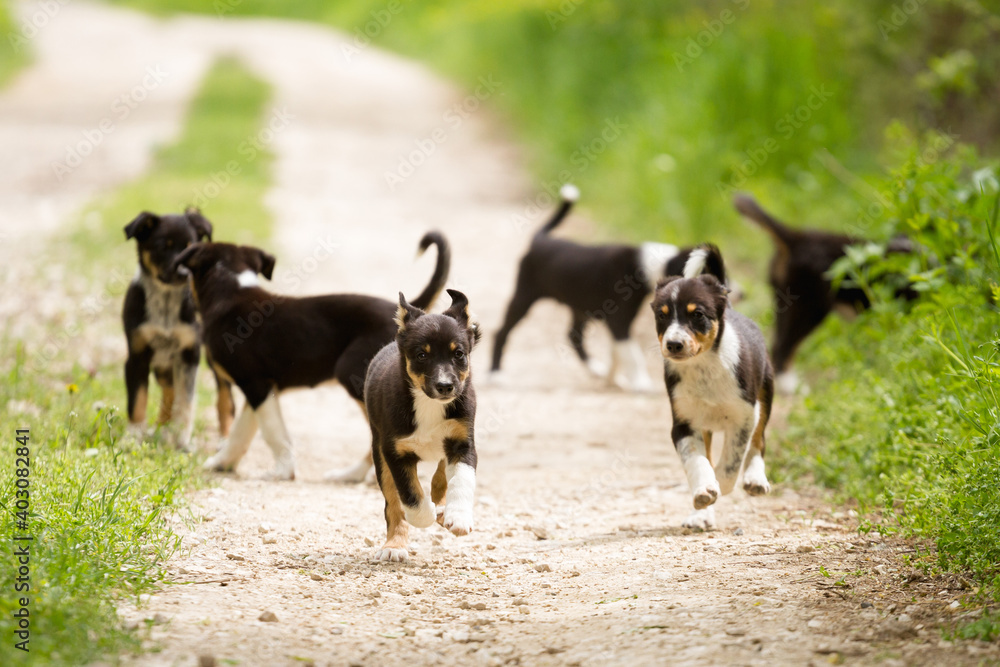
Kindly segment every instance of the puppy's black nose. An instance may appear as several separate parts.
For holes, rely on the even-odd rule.
[[[451,382],[435,382],[435,388],[439,394],[450,394],[454,389],[455,385]]]
[[[682,352],[684,348],[683,343],[674,341],[668,341],[666,345],[667,351],[672,354],[676,354]]]

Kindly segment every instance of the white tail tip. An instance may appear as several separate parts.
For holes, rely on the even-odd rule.
[[[704,270],[709,252],[703,248],[697,248],[691,252],[683,268],[683,277],[689,279],[699,276]]]
[[[560,190],[560,195],[564,201],[575,202],[579,199],[580,193],[579,189],[574,184],[564,184]]]

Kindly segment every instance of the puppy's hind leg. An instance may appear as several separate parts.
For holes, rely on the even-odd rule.
[[[173,425],[172,432],[175,444],[185,450],[189,448],[193,427],[196,402],[196,385],[200,355],[197,351],[187,350],[181,353],[181,359],[174,365],[174,386]]]
[[[437,514],[437,523],[443,526],[443,520],[448,483],[446,475],[446,459],[442,459],[439,463],[431,481],[431,498],[432,502],[435,506]]]
[[[417,456],[413,454],[405,454],[401,456],[394,453],[387,454],[383,450],[383,454],[386,458],[386,465],[390,472],[401,503],[405,519],[409,524],[419,528],[426,528],[436,521],[436,511],[430,497],[425,494],[417,474]],[[388,449],[395,449],[392,445]]]
[[[265,479],[278,480],[295,480],[295,467],[292,449],[292,442],[284,423],[280,408],[277,391],[272,390],[256,410],[264,439],[271,449],[275,460],[274,468],[265,475]]]
[[[743,487],[745,492],[753,496],[763,495],[770,492],[771,486],[767,479],[764,465],[765,441],[764,433],[770,410],[770,402],[768,398],[766,407],[763,406],[764,401],[758,402],[756,411],[759,415],[750,442],[750,448],[743,465]]]
[[[390,562],[399,562],[406,561],[408,557],[407,547],[409,526],[405,520],[403,508],[394,479],[383,457],[377,453],[381,451],[381,445],[377,442],[373,442],[373,450],[376,454],[376,477],[385,500],[384,514],[387,527],[387,539],[383,546],[374,555],[375,561]]]
[[[232,471],[245,454],[249,447],[258,427],[256,414],[249,404],[245,403],[228,436],[223,440],[219,451],[205,462],[203,466],[206,470],[221,471]]]
[[[734,428],[725,431],[725,438],[722,451],[715,467],[715,473],[720,485],[722,495],[728,495],[734,489],[746,453],[753,426],[751,421]]]
[[[584,337],[585,331],[589,318],[585,312],[577,310],[573,310],[573,319],[568,335],[571,345],[581,361],[585,363],[591,374],[599,378],[603,378],[607,377],[609,368],[607,364],[590,357],[587,352],[584,345]]]

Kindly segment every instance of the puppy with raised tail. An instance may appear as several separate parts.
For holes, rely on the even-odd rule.
[[[774,390],[774,377],[763,336],[755,323],[730,307],[727,289],[719,276],[702,272],[705,266],[722,265],[721,255],[715,246],[706,245],[702,258],[713,258],[710,263],[688,261],[683,276],[669,277],[658,284],[652,304],[664,367],[665,380],[672,411],[672,438],[685,470],[693,496],[694,511],[684,522],[685,527],[707,529],[715,526],[714,504],[719,496],[732,492],[742,469],[744,490],[752,496],[770,492],[764,464],[765,440],[764,433],[770,414]],[[723,448],[713,468],[711,447],[713,432],[724,432]]]
[[[407,547],[409,524],[423,529],[438,521],[455,535],[466,535],[473,530],[473,502],[476,484],[477,455],[474,442],[476,398],[471,379],[470,353],[480,337],[478,325],[471,319],[466,296],[455,290],[447,290],[453,302],[443,314],[428,314],[408,303],[400,292],[397,316],[398,331],[395,342],[384,347],[370,363],[363,392],[372,433],[372,451],[378,482],[385,499],[386,543],[374,556],[378,561],[406,561]],[[438,462],[428,497],[417,475],[418,461]],[[441,518],[437,508],[445,502]]]

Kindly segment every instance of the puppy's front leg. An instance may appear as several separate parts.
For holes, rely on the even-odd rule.
[[[445,450],[447,462],[445,473],[447,478],[447,501],[443,518],[443,526],[454,534],[460,536],[472,532],[474,524],[473,515],[473,508],[476,483],[476,472],[477,456],[474,445],[471,429],[467,440],[445,440]]]
[[[232,471],[248,449],[258,427],[257,418],[249,403],[245,403],[242,410],[235,422],[228,437],[224,439],[218,453],[208,459],[203,466],[206,470],[221,471]]]
[[[387,528],[387,537],[383,547],[373,555],[375,560],[386,562],[399,562],[406,561],[408,557],[407,547],[409,524],[405,521],[404,510],[394,478],[385,459],[381,454],[383,450],[381,443],[375,440],[373,448],[377,481],[385,499],[385,508],[384,512]]]
[[[295,479],[295,467],[291,439],[286,429],[281,411],[277,392],[272,390],[264,401],[256,408],[256,412],[264,439],[271,449],[275,460],[274,468],[264,476],[268,479],[290,481]]]
[[[181,358],[175,365],[174,371],[175,387],[173,410],[173,426],[172,431],[175,444],[185,450],[189,447],[193,426],[193,420],[196,398],[196,384],[198,368],[199,355],[188,350],[182,353]]]
[[[728,495],[735,486],[746,452],[753,426],[753,422],[747,422],[737,428],[733,428],[726,431],[723,449],[715,470],[721,489],[722,495]]]
[[[125,365],[125,375],[128,403],[128,413],[130,424],[130,428],[141,431],[145,425],[148,399],[148,381],[150,369],[151,352],[147,349],[138,353],[130,353]]]
[[[686,473],[693,496],[693,503],[695,510],[682,524],[686,527],[704,529],[714,527],[714,512],[709,511],[720,494],[720,489],[710,462],[706,455],[706,448],[701,435],[696,435],[686,422],[678,421],[672,428],[672,437]]]
[[[408,523],[419,528],[425,528],[433,524],[436,518],[436,510],[431,500],[424,492],[417,474],[418,456],[412,453],[399,455],[394,452],[386,454],[386,462],[397,490],[402,505],[405,518]],[[389,449],[395,449],[395,445]]]

